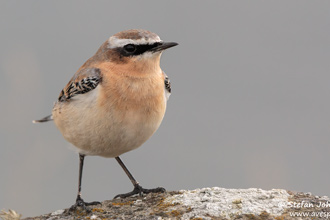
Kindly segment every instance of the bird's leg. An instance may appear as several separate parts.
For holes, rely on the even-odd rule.
[[[119,194],[114,197],[115,198],[125,198],[133,195],[138,194],[141,196],[143,196],[143,194],[154,193],[162,192],[161,193],[166,192],[166,190],[164,188],[160,187],[152,189],[146,189],[142,188],[132,175],[119,157],[114,157],[123,169],[131,181],[134,187],[133,191],[128,193],[123,194]]]
[[[78,187],[78,191],[76,201],[76,203],[70,207],[69,211],[73,211],[77,209],[77,207],[80,207],[89,213],[90,209],[86,207],[88,206],[91,205],[96,205],[101,204],[100,202],[96,202],[96,201],[88,203],[84,201],[81,197],[81,188],[82,176],[84,160],[85,155],[81,154],[79,154],[80,163],[79,166],[79,172]]]

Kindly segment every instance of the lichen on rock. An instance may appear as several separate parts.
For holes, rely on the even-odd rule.
[[[162,193],[152,193],[142,197],[138,196],[121,199],[106,200],[99,205],[92,206],[90,212],[79,210],[70,213],[68,209],[62,209],[48,214],[35,217],[25,218],[29,220],[86,219],[95,219],[99,220],[112,219],[155,220],[184,219],[198,220],[207,219],[226,220],[233,219],[246,220],[250,219],[261,220],[267,220],[272,219],[281,220],[304,219],[325,219],[324,216],[328,213],[330,216],[330,201],[328,197],[321,197],[315,196],[309,193],[298,193],[279,189],[265,190],[253,188],[249,189],[227,189],[216,187],[191,190],[185,190]],[[325,205],[319,207],[319,203]],[[305,216],[301,217],[302,213]]]

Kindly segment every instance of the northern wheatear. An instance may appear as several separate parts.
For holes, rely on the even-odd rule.
[[[165,114],[166,104],[171,92],[170,80],[160,67],[160,58],[163,51],[179,44],[172,42],[164,42],[154,33],[144,30],[138,30],[134,29],[120,32],[110,37],[107,41],[103,43],[94,56],[87,60],[80,68],[61,92],[53,108],[52,114],[40,120],[35,120],[34,122],[44,122],[53,120],[65,139],[71,143],[78,149],[80,161],[78,187],[78,193],[75,204],[71,207],[71,211],[79,206],[88,211],[87,205],[99,204],[98,202],[86,203],[81,197],[81,185],[84,156],[89,155],[94,155],[116,159],[134,185],[134,191],[124,194],[120,194],[115,197],[126,197],[136,194],[155,192],[165,192],[164,188],[160,187],[153,189],[143,189],[128,170],[119,157],[119,155],[137,148],[150,138],[160,125]]]

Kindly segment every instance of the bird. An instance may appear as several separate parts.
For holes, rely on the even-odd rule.
[[[85,156],[99,156],[107,158],[115,158],[133,184],[133,191],[115,196],[115,198],[125,198],[130,196],[147,194],[152,192],[161,193],[167,191],[162,187],[147,189],[143,188],[126,167],[119,156],[139,147],[151,137],[159,127],[164,117],[167,103],[171,93],[171,84],[169,78],[160,67],[160,59],[164,50],[179,45],[175,42],[163,42],[157,34],[147,30],[139,29],[132,29],[119,32],[107,39],[100,47],[95,54],[82,65],[63,89],[53,107],[51,115],[32,122],[37,123],[53,121],[65,139],[76,147],[79,155],[79,167],[78,190],[75,204],[71,206],[70,210],[75,210],[79,207],[87,211],[89,205],[96,205],[100,202],[85,202],[82,198],[81,188],[83,168]]]

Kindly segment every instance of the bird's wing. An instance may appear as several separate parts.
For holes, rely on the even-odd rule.
[[[58,98],[58,102],[63,102],[68,101],[75,96],[79,94],[83,94],[88,92],[96,88],[102,78],[100,69],[96,68],[88,68],[77,72],[61,92]]]
[[[168,100],[171,94],[171,85],[169,77],[164,73],[166,72],[163,72],[164,76],[165,93],[167,100]]]
[[[58,102],[66,102],[73,98],[75,96],[79,94],[83,94],[95,89],[101,80],[101,73],[100,69],[96,68],[89,68],[78,71],[69,82],[61,92],[58,98]],[[43,118],[39,120],[34,120],[33,123],[38,123],[45,122],[53,120],[52,114],[48,116]]]

